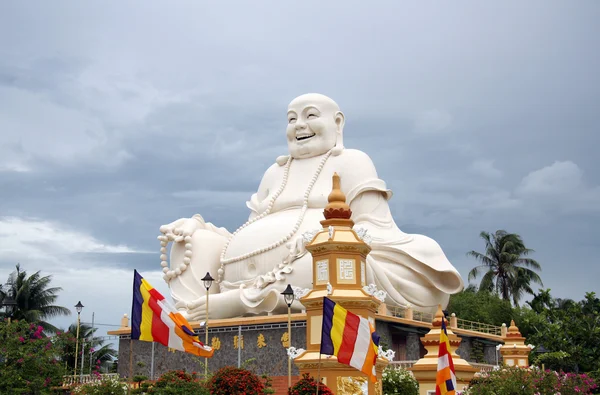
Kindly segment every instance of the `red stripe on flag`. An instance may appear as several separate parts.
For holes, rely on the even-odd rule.
[[[360,317],[352,313],[348,312],[346,318],[342,341],[337,357],[339,362],[345,364],[349,364],[353,354],[356,340],[360,323]]]
[[[148,302],[149,306],[153,312],[152,319],[152,324],[151,331],[154,341],[158,342],[168,347],[169,335],[170,330],[168,326],[162,321],[161,316],[162,309],[157,303],[157,302],[152,296]]]
[[[164,299],[164,298],[156,289],[152,288],[148,290],[148,291],[152,297],[159,301]]]
[[[448,354],[449,354],[449,350],[447,349],[447,345],[445,342],[441,342],[439,345],[439,349],[438,356],[442,356]]]

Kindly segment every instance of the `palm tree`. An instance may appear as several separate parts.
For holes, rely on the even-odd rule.
[[[484,231],[480,233],[480,237],[485,241],[485,253],[471,251],[466,254],[473,257],[481,263],[470,271],[468,275],[468,281],[476,279],[482,273],[479,289],[497,293],[505,300],[512,301],[516,306],[524,293],[533,294],[532,283],[543,285],[540,277],[534,270],[541,271],[541,265],[533,259],[527,257],[533,250],[526,248],[522,239],[519,235],[507,232],[503,230],[497,230],[494,235]]]
[[[90,349],[93,349],[92,356],[92,365],[94,366],[99,359],[101,365],[108,371],[108,368],[117,357],[118,351],[112,348],[110,344],[104,344],[104,339],[94,336],[98,328],[93,328],[86,324],[80,324],[79,337],[79,353],[77,370],[81,369],[82,352],[83,350],[83,362],[84,366],[83,373],[85,374],[91,371],[90,366]],[[73,343],[65,347],[63,351],[64,359],[68,367],[72,369],[75,362],[75,344]],[[75,338],[77,334],[77,323],[69,325],[68,332]]]
[[[66,316],[72,314],[69,309],[54,304],[58,297],[57,293],[63,290],[59,287],[50,287],[52,276],[41,276],[40,271],[28,276],[26,271],[22,270],[18,263],[14,272],[10,274],[7,282],[8,288],[3,294],[9,295],[16,300],[17,304],[12,314],[14,319],[24,320],[31,323],[37,323],[43,327],[45,331],[51,332],[55,332],[56,328],[45,320],[62,315]]]

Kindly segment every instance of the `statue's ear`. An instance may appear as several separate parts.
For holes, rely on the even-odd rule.
[[[345,118],[344,114],[340,111],[339,111],[334,115],[336,126],[337,124],[337,132],[341,135],[345,124]]]
[[[334,117],[336,125],[336,131],[338,135],[336,140],[336,144],[332,150],[332,155],[336,156],[340,155],[344,149],[343,142],[343,130],[345,123],[345,119],[344,115],[341,111],[337,111]]]

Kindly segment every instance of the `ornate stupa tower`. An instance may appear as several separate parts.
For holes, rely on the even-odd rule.
[[[356,233],[353,229],[354,223],[351,219],[351,211],[345,200],[345,196],[340,189],[340,179],[336,172],[333,176],[333,188],[328,198],[329,203],[324,210],[325,220],[321,221],[323,227],[306,246],[313,259],[313,289],[299,301],[306,307],[307,320],[306,351],[294,360],[301,374],[308,373],[316,379],[320,375],[324,383],[336,394],[351,394],[362,393],[361,388],[368,389],[368,394],[381,394],[381,373],[388,363],[386,359],[378,358],[376,366],[378,381],[374,384],[361,372],[347,365],[338,363],[336,356],[320,355],[320,350],[323,315],[323,298],[328,297],[346,309],[369,320],[375,327],[375,315],[382,302],[362,289],[366,286],[366,257],[372,248],[363,240],[365,232]]]
[[[427,354],[416,362],[410,369],[419,383],[420,391],[420,395],[428,395],[432,390],[435,394],[438,357],[440,341],[440,336],[442,328],[442,320],[444,316],[441,306],[439,306],[432,322],[432,328],[428,334],[421,338],[421,342],[427,350]],[[478,370],[458,355],[456,353],[461,341],[460,337],[453,333],[448,324],[447,326],[447,333],[450,343],[450,351],[453,361],[458,388],[456,389],[461,390],[468,385]]]
[[[525,344],[526,338],[522,336],[513,319],[512,321],[504,338],[504,345],[500,348],[500,352],[503,358],[505,365],[510,366],[516,366],[524,368],[529,368],[529,355],[531,351],[531,347]]]

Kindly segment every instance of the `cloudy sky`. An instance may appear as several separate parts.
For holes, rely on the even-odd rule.
[[[25,269],[53,275],[55,284],[63,287],[59,303],[71,307],[80,299],[85,306],[81,319],[114,325],[130,309],[132,269],[137,268],[154,286],[167,293],[160,271],[157,236],[159,225],[200,212],[209,221],[233,230],[247,219],[245,202],[256,189],[264,170],[286,151],[285,132],[287,103],[305,92],[319,92],[334,97],[346,114],[345,145],[366,151],[395,195],[390,204],[398,225],[404,232],[425,234],[437,240],[464,278],[475,263],[465,252],[484,249],[478,232],[502,229],[520,234],[543,267],[544,284],[557,296],[581,299],[586,291],[600,292],[598,225],[600,221],[599,127],[600,94],[598,38],[600,34],[600,3],[594,0],[573,2],[534,1],[472,2],[245,1],[229,2],[4,1],[0,8],[0,283],[19,262]],[[73,321],[75,316],[56,320],[62,327]]]

